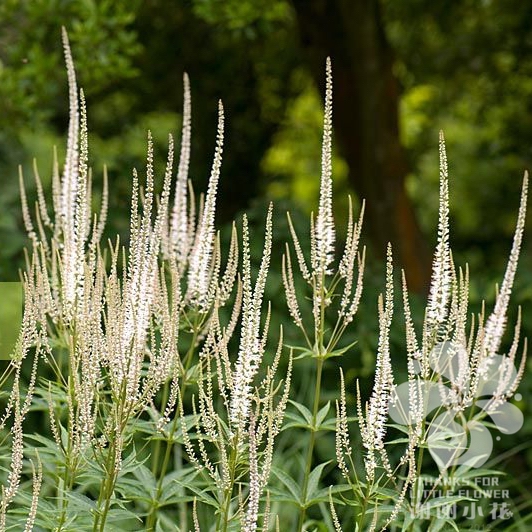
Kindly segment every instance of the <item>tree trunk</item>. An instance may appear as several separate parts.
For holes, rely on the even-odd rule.
[[[333,123],[339,147],[349,166],[349,178],[357,194],[366,200],[366,216],[365,231],[378,254],[384,254],[388,240],[392,242],[396,256],[406,271],[410,289],[423,292],[428,286],[430,260],[427,245],[419,228],[412,205],[406,193],[405,181],[409,166],[399,138],[398,119],[399,86],[393,72],[393,53],[387,41],[377,0],[292,0],[297,17],[302,45],[308,56],[314,78],[323,91],[325,57],[330,55],[333,67],[334,101]]]

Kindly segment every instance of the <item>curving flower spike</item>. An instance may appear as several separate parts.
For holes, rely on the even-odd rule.
[[[507,312],[520,253],[525,223],[527,206],[528,186],[528,172],[525,172],[522,187],[521,197],[513,243],[506,270],[500,290],[498,294],[493,312],[488,318],[486,322],[484,334],[484,345],[485,347],[484,356],[492,356],[496,354],[500,347],[502,337],[505,331]]]
[[[426,317],[426,331],[429,336],[438,333],[440,327],[447,318],[451,292],[452,279],[451,270],[451,256],[449,242],[449,202],[448,169],[444,135],[440,130],[439,139],[440,173],[440,200],[439,207],[438,240],[433,261],[432,273]]]
[[[191,255],[188,279],[188,299],[196,304],[203,310],[207,310],[210,303],[208,299],[210,280],[210,270],[214,248],[215,231],[214,227],[217,191],[222,161],[224,134],[224,109],[220,99],[218,111],[218,119],[217,140],[213,164],[201,220],[199,225],[196,243]]]
[[[376,366],[375,381],[372,395],[367,406],[367,415],[365,421],[365,432],[363,436],[364,444],[369,450],[384,449],[384,439],[386,432],[386,425],[391,395],[394,387],[390,351],[390,328],[393,315],[393,267],[391,246],[388,244],[386,275],[386,292],[383,300],[382,294],[379,299],[379,336]]]
[[[78,187],[79,130],[79,114],[78,91],[76,79],[76,75],[67,33],[66,29],[62,26],[62,38],[64,50],[64,54],[67,70],[69,93],[69,121],[65,164],[63,174],[61,181],[61,201],[60,205],[61,225],[64,232],[68,232],[73,229],[76,198]]]
[[[232,427],[241,436],[250,412],[252,385],[264,353],[265,345],[261,338],[261,329],[260,325],[264,292],[270,262],[272,241],[272,205],[270,204],[266,220],[265,237],[262,260],[254,287],[252,288],[250,262],[249,237],[248,223],[245,215],[243,222],[243,281],[243,296],[242,319],[240,345],[234,373],[230,411],[230,419]]]

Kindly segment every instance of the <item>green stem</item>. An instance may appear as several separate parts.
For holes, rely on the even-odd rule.
[[[361,510],[359,514],[359,518],[357,521],[357,530],[364,530],[366,511],[368,503],[369,495],[368,491],[369,492],[370,490],[368,486],[368,489],[364,498],[362,504]]]
[[[313,458],[316,435],[317,430],[316,426],[317,414],[319,410],[321,391],[321,387],[322,373],[324,360],[321,354],[318,358],[316,376],[312,417],[312,426],[306,460],[306,466],[301,493],[301,497],[303,505],[300,509],[298,525],[298,531],[302,532],[306,514],[306,502],[309,476],[311,471]]]
[[[109,447],[104,469],[106,476],[105,480],[102,484],[97,503],[97,509],[93,526],[93,532],[97,532],[103,529],[110,505],[109,485],[112,484],[114,490],[114,482],[113,477],[115,476],[114,471],[115,457],[116,453],[114,440],[112,441]],[[102,504],[105,499],[104,511],[101,510]]]
[[[414,483],[414,497],[413,506],[415,511],[417,512],[417,507],[421,502],[422,496],[418,496],[419,490],[419,483],[424,482],[421,480],[422,466],[424,450],[423,446],[419,447],[418,461],[418,465],[416,479]],[[424,442],[425,434],[424,428],[421,438],[421,442]]]
[[[312,465],[317,428],[316,423],[321,397],[321,383],[325,351],[324,344],[325,328],[324,324],[325,318],[325,301],[326,297],[325,280],[325,276],[322,275],[318,286],[314,285],[315,292],[313,297],[316,297],[316,288],[319,288],[320,312],[319,322],[315,324],[315,340],[317,364],[312,415],[312,424],[309,445],[307,451],[305,473],[301,493],[301,504],[298,522],[298,531],[302,532],[306,516],[308,483]]]
[[[67,501],[65,495],[72,486],[73,478],[71,482],[69,471],[70,471],[70,463],[71,448],[72,438],[73,437],[69,436],[67,444],[67,448],[65,454],[65,463],[63,475],[63,480],[59,495],[61,503],[61,511],[57,530],[60,532],[66,520]],[[70,421],[69,423],[69,432],[70,430]]]
[[[118,400],[119,407],[116,416],[115,430],[113,430],[113,437],[110,442],[107,458],[105,462],[104,470],[106,477],[104,482],[101,487],[98,499],[97,506],[93,528],[93,532],[105,532],[106,521],[111,505],[111,499],[115,488],[119,473],[117,466],[117,454],[121,451],[121,447],[117,447],[118,443],[121,439],[126,427],[130,412],[124,409],[126,402],[126,395],[127,385],[124,379]]]
[[[78,462],[73,455],[73,447],[72,445],[74,438],[73,432],[75,423],[69,414],[67,421],[68,440],[65,452],[65,463],[63,475],[63,483],[60,495],[61,507],[57,531],[61,531],[66,521],[68,505],[68,500],[66,495],[71,491],[74,484]],[[76,405],[76,397],[74,385],[74,379],[77,377],[73,374],[77,370],[73,356],[76,346],[77,337],[74,330],[72,338],[67,335],[67,346],[71,341],[69,353],[69,363],[68,367],[69,373],[68,379],[66,383],[71,405]],[[63,364],[62,359],[57,367],[57,385],[61,387],[61,369]],[[60,352],[61,354],[65,351],[61,348]]]
[[[158,475],[157,474],[159,463],[159,459],[161,448],[161,443],[163,442],[159,439],[155,442],[153,454],[152,465],[151,469],[154,476]],[[161,403],[161,408],[164,409],[167,403],[169,394],[169,382],[166,382],[163,388]]]
[[[66,521],[68,502],[66,494],[70,493],[73,487],[76,474],[77,465],[71,466],[69,462],[69,458],[67,458],[65,462],[63,484],[60,495],[61,507],[61,511],[57,529],[56,528],[57,532],[61,532]],[[69,439],[69,447],[70,445],[70,437]]]
[[[235,477],[237,458],[238,434],[235,434],[234,441],[230,455],[229,464],[230,479],[229,486],[224,491],[224,502],[222,506],[222,512],[221,517],[222,521],[221,526],[217,528],[223,532],[227,532],[230,520],[229,513],[230,515],[230,507],[232,499],[233,489]]]
[[[146,520],[146,531],[153,530],[155,523],[158,506],[158,502],[162,494],[163,483],[170,461],[174,444],[173,439],[178,427],[178,415],[176,414],[171,424],[168,438],[166,441],[166,448],[159,474],[157,484],[154,504],[151,506],[150,511]],[[182,401],[184,401],[187,384],[187,375],[191,365],[194,351],[199,332],[199,328],[195,324],[190,345],[184,359],[183,383],[180,392]],[[155,475],[158,470],[161,442],[159,439],[156,443],[152,467],[152,471]],[[163,408],[167,401],[162,401]],[[180,514],[183,514],[182,507]],[[186,503],[180,503],[181,506]]]

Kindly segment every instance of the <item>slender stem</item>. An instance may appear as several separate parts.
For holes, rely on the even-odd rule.
[[[69,408],[69,414],[67,420],[67,430],[68,434],[67,447],[65,450],[65,461],[62,486],[60,497],[61,507],[57,531],[60,532],[65,524],[67,515],[68,501],[66,494],[70,492],[74,484],[78,462],[73,455],[73,444],[74,438],[75,422],[71,417]],[[70,403],[73,409],[76,402],[76,396],[75,392],[74,381],[78,376],[73,374],[77,371],[74,356],[76,348],[77,337],[74,329],[72,336],[65,334],[66,338],[66,346],[70,344],[68,369],[69,375],[66,382]],[[57,385],[61,386],[62,375],[61,371],[63,364],[62,355],[66,349],[60,349],[61,358],[57,368],[56,379],[57,377]]]
[[[118,410],[115,414],[115,427],[112,431],[114,436],[110,442],[108,453],[104,468],[106,476],[105,480],[101,487],[98,499],[97,506],[93,528],[93,532],[105,532],[106,521],[111,505],[111,499],[115,488],[119,473],[119,469],[117,466],[117,457],[121,452],[121,448],[120,441],[124,432],[130,412],[124,409],[126,402],[127,383],[124,378],[122,384],[118,401]],[[102,510],[102,502],[104,506]]]
[[[179,514],[180,530],[184,531],[188,529],[187,506],[187,502],[180,502],[179,505]],[[177,446],[175,449],[175,464],[176,470],[180,470],[182,468],[183,460],[183,450],[182,446]],[[181,488],[180,493],[184,492],[184,488]]]
[[[229,520],[230,507],[232,496],[232,483],[230,488],[226,490],[224,496],[224,503],[222,507],[222,525],[221,532],[227,532],[228,528]]]
[[[162,493],[163,484],[170,461],[174,444],[173,439],[178,427],[178,416],[177,413],[171,423],[162,464],[159,472],[155,497],[155,502],[150,509],[146,522],[146,531],[153,530],[155,524],[156,514],[158,507],[158,501]],[[181,400],[184,400],[187,383],[187,375],[191,365],[194,351],[199,333],[199,327],[195,323],[194,326],[190,345],[184,359],[183,383],[180,389]],[[161,440],[157,440],[152,467],[152,471],[156,474],[158,470]],[[167,401],[162,401],[163,408]]]
[[[223,532],[227,532],[230,520],[229,516],[234,484],[236,468],[237,458],[238,436],[238,430],[236,435],[235,433],[229,461],[229,471],[230,479],[229,486],[224,491],[224,501],[222,507],[221,519],[222,519],[221,527],[217,528]]]
[[[64,476],[60,495],[61,507],[61,511],[57,528],[57,532],[61,531],[66,521],[68,502],[67,497],[64,495],[70,493],[75,481],[77,465],[71,466],[69,462],[71,457],[65,457]],[[70,438],[69,439],[69,448],[70,446]]]
[[[69,435],[67,443],[67,448],[65,451],[65,462],[63,474],[63,478],[62,487],[59,495],[61,503],[61,511],[57,530],[60,532],[61,531],[66,519],[67,501],[65,495],[71,486],[71,482],[69,473],[70,467],[70,461],[72,442],[72,435],[70,434],[71,426],[70,419],[68,419],[68,427]]]
[[[109,447],[104,469],[105,474],[106,472],[106,477],[101,487],[98,498],[97,505],[97,509],[93,526],[93,532],[98,532],[101,518],[103,518],[103,513],[100,509],[104,498],[108,499],[107,494],[108,488],[107,488],[111,474],[109,474],[109,470],[112,461],[114,461],[112,457],[115,455],[114,441],[112,441]],[[106,516],[109,509],[107,504],[106,504],[107,511],[105,512]]]
[[[419,446],[419,453],[417,458],[418,462],[418,467],[417,472],[416,479],[414,483],[414,502],[413,500],[414,511],[417,512],[417,507],[420,505],[422,497],[418,496],[419,489],[419,483],[424,481],[421,480],[422,466],[424,450],[423,446]],[[425,432],[424,427],[422,429],[421,442],[423,442],[425,437]]]
[[[105,532],[106,521],[108,513],[110,509],[111,503],[111,496],[114,490],[116,483],[118,475],[116,471],[115,471],[109,476],[109,480],[107,489],[107,493],[105,499],[105,505],[101,516],[99,528],[99,532]],[[113,458],[113,464],[115,464],[115,460]]]
[[[111,497],[113,493],[117,479],[116,462],[116,450],[115,441],[113,441],[109,447],[105,469],[107,476],[100,492],[100,496],[98,498],[98,509],[94,521],[93,532],[105,532],[105,523],[107,519],[107,515],[111,506]],[[103,510],[100,510],[103,501],[105,501]]]
[[[325,319],[325,301],[326,297],[325,280],[325,276],[323,273],[318,286],[319,288],[320,314],[318,323],[315,322],[315,339],[317,364],[312,415],[312,424],[309,445],[307,451],[305,473],[301,493],[301,501],[303,506],[300,507],[298,523],[298,531],[302,532],[305,520],[307,507],[306,503],[309,478],[312,466],[314,450],[317,428],[316,423],[321,397],[321,385],[324,356],[326,353],[324,346],[325,327],[324,323]],[[315,289],[314,297],[316,297],[316,284]]]
[[[359,517],[357,521],[357,530],[364,530],[365,520],[367,507],[369,498],[369,494],[372,488],[368,485],[362,504],[361,510],[359,514]]]
[[[160,451],[161,451],[161,445],[162,441],[160,439],[156,439],[154,446],[154,449],[152,455],[152,465],[151,469],[154,476],[156,476],[158,471]],[[169,393],[169,383],[168,381],[164,384],[161,402],[161,408],[164,410],[166,404],[167,404]]]
[[[317,363],[316,380],[315,386],[312,419],[312,427],[310,435],[310,440],[307,452],[305,476],[304,476],[301,494],[302,501],[305,506],[301,507],[300,509],[298,525],[298,530],[302,532],[306,514],[306,502],[309,476],[311,471],[317,429],[316,426],[317,414],[319,410],[321,391],[321,387],[322,373],[324,361],[323,357],[319,356]]]

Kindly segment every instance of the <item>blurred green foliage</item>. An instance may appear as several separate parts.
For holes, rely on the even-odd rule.
[[[438,129],[443,129],[447,137],[453,185],[453,215],[456,220],[455,239],[460,248],[467,249],[468,260],[483,267],[498,266],[502,249],[498,245],[511,234],[514,217],[510,204],[516,205],[523,172],[532,162],[532,150],[529,140],[532,134],[532,4],[513,0],[502,2],[491,1],[425,2],[417,0],[404,2],[384,1],[388,33],[397,57],[396,72],[404,87],[402,102],[402,136],[411,156],[413,171],[409,182],[410,190],[418,205],[420,218],[425,227],[429,227],[437,204],[427,200],[435,195],[437,176],[436,154],[434,143]]]
[[[237,178],[230,150],[261,126],[266,131],[259,144],[248,143],[248,158],[260,161],[249,176],[250,198],[265,190],[274,198],[293,198],[309,212],[317,195],[317,179],[308,179],[319,172],[320,101],[298,49],[297,28],[289,2],[256,0],[239,1],[195,0],[172,6],[159,1],[45,0],[39,2],[7,0],[0,5],[0,167],[3,190],[0,226],[8,237],[0,257],[0,272],[5,277],[14,264],[6,262],[23,241],[16,204],[16,166],[21,162],[26,168],[36,155],[44,178],[49,173],[52,144],[62,148],[67,114],[66,87],[59,33],[61,25],[68,27],[79,77],[89,102],[93,166],[97,177],[104,162],[118,173],[112,185],[127,197],[131,167],[142,165],[146,128],[151,128],[163,151],[167,133],[178,131],[181,90],[179,65],[189,69],[195,63],[217,63],[218,97],[244,90],[235,72],[235,58],[227,54],[238,49],[252,73],[257,86],[248,85],[259,105],[256,116],[228,106],[228,122],[238,119],[237,137],[229,135],[224,182]],[[396,3],[382,0],[386,29],[397,57],[395,70],[404,88],[401,104],[401,136],[410,156],[412,169],[408,184],[424,229],[430,234],[437,203],[436,133],[441,127],[446,133],[450,152],[454,199],[455,237],[459,252],[467,249],[467,261],[495,269],[513,228],[514,206],[500,198],[517,198],[522,172],[532,160],[532,149],[527,139],[532,135],[532,6],[522,2],[467,1],[435,3],[419,0]],[[214,83],[208,71],[192,75],[193,91],[202,93],[194,104],[197,152],[207,161],[193,161],[194,178],[202,185],[208,172],[208,158],[212,150],[215,97],[208,103],[202,86]],[[339,156],[334,163],[339,205],[343,205],[347,189],[345,165]],[[199,37],[189,45],[192,32],[176,35],[172,28],[196,25]],[[127,201],[115,206],[123,212]],[[249,74],[243,71],[240,78],[245,81]],[[198,49],[200,38],[207,46]]]

